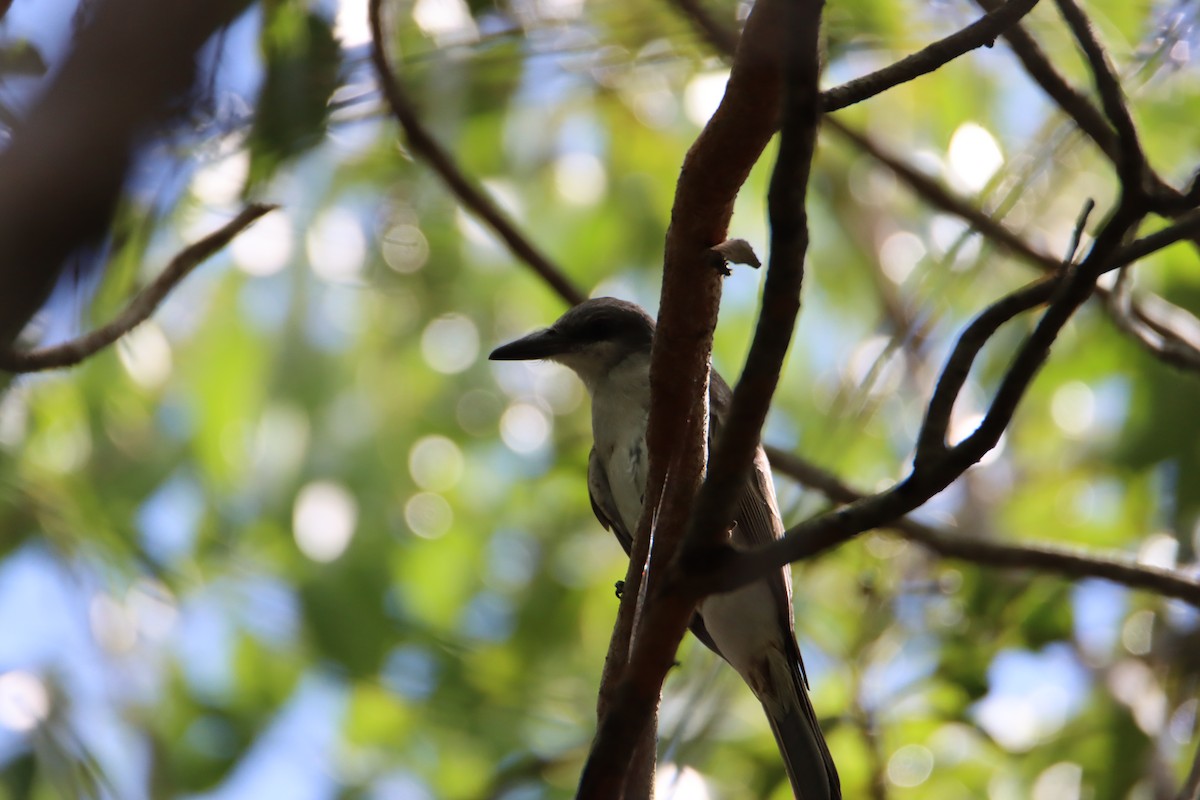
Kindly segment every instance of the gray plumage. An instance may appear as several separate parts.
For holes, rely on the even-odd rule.
[[[641,511],[648,468],[645,434],[650,402],[649,363],[655,321],[637,305],[612,298],[595,298],[574,307],[550,327],[496,349],[489,357],[494,360],[550,359],[568,366],[582,379],[591,396],[594,445],[589,457],[588,488],[594,513],[604,527],[612,531],[628,554]],[[806,675],[794,632],[790,570],[784,568],[768,579],[729,593],[704,598],[691,624],[693,633],[737,671],[762,703],[780,748],[795,796],[800,800],[835,800],[842,797],[837,773],[808,696]],[[737,507],[731,543],[748,549],[762,546],[783,535],[768,459],[760,445]],[[733,392],[714,370],[710,384],[710,438],[715,436],[728,412]]]

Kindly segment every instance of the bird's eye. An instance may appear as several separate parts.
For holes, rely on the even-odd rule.
[[[603,341],[612,338],[614,331],[611,320],[604,318],[596,318],[588,322],[585,326],[582,332],[584,340],[589,341]]]

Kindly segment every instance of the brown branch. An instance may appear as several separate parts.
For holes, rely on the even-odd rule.
[[[391,112],[406,133],[410,150],[429,164],[459,201],[497,234],[515,257],[528,265],[561,297],[572,306],[586,300],[586,294],[573,284],[562,269],[541,252],[517,227],[490,197],[471,181],[449,153],[423,124],[412,103],[393,72],[387,57],[381,17],[381,0],[369,0],[369,21],[372,39],[371,58],[380,86]]]
[[[790,529],[782,539],[751,552],[738,552],[724,562],[720,570],[711,569],[695,576],[696,591],[730,591],[751,582],[792,561],[807,558],[842,543],[868,529],[884,526],[916,509],[953,482],[995,446],[1062,328],[1093,291],[1095,282],[1126,235],[1145,215],[1145,207],[1134,194],[1125,195],[1101,228],[1083,262],[1062,274],[1046,309],[1031,333],[1026,336],[1007,369],[978,428],[958,444],[946,449],[941,457],[930,457],[915,463],[908,476],[891,488],[803,522]],[[1029,286],[1000,301],[1003,305],[1006,301],[1029,293]],[[956,349],[974,346],[960,338]],[[956,378],[943,374],[942,379],[952,384]],[[947,364],[962,358],[953,352]]]
[[[1181,573],[1140,564],[1124,556],[1089,552],[1046,543],[1014,545],[966,537],[960,533],[923,524],[904,517],[887,524],[887,528],[943,557],[999,568],[1036,570],[1074,579],[1085,578],[1102,578],[1133,589],[1143,590],[1200,607],[1200,581]],[[773,469],[824,495],[834,503],[845,504],[863,499],[865,495],[844,482],[834,474],[780,448],[766,447]]]
[[[918,436],[913,471],[919,471],[929,464],[944,458],[948,451],[946,437],[953,408],[976,357],[982,348],[1002,325],[1018,315],[1048,301],[1059,287],[1059,280],[1050,277],[1029,285],[1000,299],[976,317],[961,334],[944,366],[930,401]]]
[[[1190,239],[1200,236],[1200,211],[1193,211],[1180,217],[1176,222],[1120,248],[1112,257],[1112,262],[1108,265],[1107,270],[1116,269],[1132,263],[1185,239]]]
[[[1037,0],[1010,0],[1006,3],[995,2],[979,20],[882,69],[821,92],[821,111],[828,113],[861,102],[894,87],[934,71],[964,54],[982,46],[991,46],[997,38],[1031,11]],[[718,22],[695,0],[670,0],[716,50],[728,57],[734,53],[738,40],[738,34]]]
[[[1049,254],[1042,252],[1001,223],[895,155],[873,139],[848,126],[830,115],[824,119],[824,126],[885,166],[905,185],[923,200],[936,208],[959,217],[990,241],[1011,255],[1044,271],[1052,272],[1060,268],[1061,262]],[[1190,321],[1193,329],[1200,332],[1200,322],[1191,314],[1152,294],[1141,301],[1130,301],[1130,321],[1114,319],[1115,324],[1130,333],[1134,340],[1154,356],[1177,367],[1191,369],[1192,352],[1200,353],[1190,337],[1166,320],[1173,318]],[[1106,271],[1130,264],[1175,243],[1200,237],[1200,212],[1193,211],[1180,217],[1175,223],[1117,249]],[[1105,301],[1110,313],[1114,313],[1109,290],[1097,286],[1093,291]],[[1147,335],[1146,327],[1158,335]]]
[[[1010,254],[1043,270],[1053,272],[1061,266],[1060,260],[1037,249],[1019,235],[975,206],[969,201],[953,193],[936,180],[923,173],[900,158],[873,139],[847,125],[835,117],[826,117],[825,126],[882,164],[919,197],[934,207],[956,216],[968,223],[972,228]]]
[[[688,538],[688,549],[705,549],[731,527],[735,504],[755,454],[772,397],[776,389],[798,316],[809,236],[806,197],[820,116],[818,38],[821,6],[816,3],[813,17],[798,24],[805,38],[789,43],[779,148],[768,191],[770,250],[761,308],[753,340],[702,487],[693,511]]]
[[[1060,260],[1037,249],[995,219],[886,150],[874,140],[849,127],[835,117],[827,116],[823,124],[889,168],[899,179],[925,201],[968,222],[979,233],[1014,256],[1051,273],[1059,268]],[[1059,74],[1039,46],[1018,21],[1003,34],[1029,74],[1115,164],[1119,154],[1118,138],[1099,110]],[[1200,351],[1189,341],[1189,337],[1164,321],[1166,315],[1195,320],[1193,316],[1153,296],[1146,301],[1163,306],[1156,315],[1134,300],[1128,320],[1114,319],[1115,323],[1153,356],[1177,367],[1191,369],[1194,361],[1200,358]],[[727,53],[737,36],[720,25],[702,8],[685,0],[672,0],[719,52]],[[1180,220],[1180,226],[1160,232],[1157,237],[1131,246],[1143,251],[1129,250],[1121,254],[1117,261],[1132,261],[1170,243],[1184,239],[1200,240],[1200,225],[1192,214]],[[1155,202],[1162,206],[1164,197],[1170,201],[1162,210],[1178,213],[1200,203],[1200,178],[1195,179],[1188,192],[1181,194],[1167,185],[1146,166],[1145,171],[1154,188]],[[998,0],[975,0],[989,13],[1005,7]],[[1094,292],[1107,299],[1108,291],[1098,286]],[[1110,313],[1115,313],[1113,303],[1107,303]],[[829,91],[841,92],[841,86]],[[1200,321],[1194,327],[1200,330]]]
[[[789,49],[805,48],[815,57],[821,3],[788,3],[781,0],[761,0],[753,8],[733,62],[729,83],[721,104],[688,153],[680,175],[666,244],[662,295],[651,365],[652,402],[647,436],[651,462],[642,519],[634,541],[648,540],[653,526],[654,545],[649,564],[650,589],[638,593],[647,600],[638,610],[633,643],[609,713],[603,718],[580,783],[579,798],[619,797],[620,777],[635,741],[642,737],[698,596],[663,584],[664,566],[671,562],[688,520],[706,461],[708,366],[722,280],[708,249],[724,240],[735,196],[778,124],[783,55]],[[632,559],[630,573],[645,566]],[[639,600],[627,592],[622,603]]]
[[[53,346],[29,350],[0,349],[0,369],[17,374],[74,366],[110,345],[150,317],[170,292],[198,266],[225,247],[234,238],[261,217],[278,206],[267,204],[254,204],[245,208],[233,219],[217,230],[179,252],[153,281],[136,294],[116,317],[105,325],[70,341]]]
[[[997,9],[990,11],[974,23],[886,67],[823,92],[823,110],[828,113],[860,102],[896,86],[936,70],[958,57],[982,46],[990,46],[997,37],[1031,11],[1038,0],[1011,0]]]
[[[1163,362],[1181,369],[1200,372],[1200,349],[1186,341],[1176,332],[1165,333],[1135,314],[1130,288],[1129,268],[1125,266],[1119,269],[1117,283],[1107,297],[1106,309],[1117,328],[1131,337]]]

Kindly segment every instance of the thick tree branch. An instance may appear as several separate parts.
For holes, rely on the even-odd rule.
[[[71,50],[7,146],[0,153],[0,205],[0,346],[10,345],[48,296],[70,255],[104,238],[137,143],[156,124],[187,107],[178,101],[193,84],[197,52],[213,33],[231,21],[247,6],[247,0],[103,0],[90,5],[87,22],[77,33]]]
[[[768,192],[770,246],[768,267],[762,295],[762,305],[752,343],[740,378],[734,389],[733,399],[693,512],[688,541],[689,549],[704,549],[730,528],[733,521],[733,510],[753,459],[799,313],[805,261],[809,240],[806,198],[820,115],[818,40],[820,5],[816,3],[812,16],[798,25],[805,38],[789,42],[779,150]]]
[[[372,38],[371,57],[380,86],[392,114],[405,132],[410,150],[429,164],[459,201],[497,234],[515,257],[528,265],[561,297],[572,306],[582,302],[587,296],[567,278],[565,272],[540,251],[517,227],[492,199],[471,181],[450,154],[423,124],[413,104],[395,76],[388,60],[382,22],[381,0],[369,0],[369,20]]]
[[[905,539],[918,543],[942,557],[976,563],[989,567],[1031,570],[1050,573],[1073,579],[1102,578],[1130,588],[1148,591],[1164,597],[1178,599],[1200,608],[1200,581],[1178,572],[1142,565],[1124,556],[1093,553],[1046,543],[1014,545],[967,537],[960,533],[924,524],[902,517],[885,526]],[[791,453],[768,446],[768,455],[775,473],[786,475],[819,492],[836,504],[845,504],[861,500],[865,495],[847,484],[835,475]]]
[[[224,226],[179,252],[156,278],[133,297],[125,308],[109,323],[77,338],[54,346],[24,351],[0,348],[0,370],[16,373],[32,372],[73,366],[113,343],[150,317],[170,292],[198,266],[225,247],[234,238],[261,217],[278,206],[268,204],[255,204],[247,207]]]
[[[614,797],[632,745],[645,730],[666,673],[695,606],[697,595],[662,587],[659,565],[666,565],[674,555],[691,511],[700,476],[706,462],[708,363],[720,294],[720,272],[714,268],[710,248],[724,240],[735,196],[778,124],[783,56],[789,49],[815,62],[821,3],[761,0],[753,8],[735,58],[724,100],[684,160],[667,238],[660,317],[652,357],[652,406],[648,433],[651,467],[642,519],[635,540],[648,540],[653,529],[654,547],[650,557],[649,587],[638,594],[647,600],[639,609],[634,640],[609,713],[603,718],[580,784],[579,798]],[[808,93],[815,100],[815,68]],[[631,575],[645,566],[631,561]],[[807,117],[815,124],[815,101]],[[622,602],[638,600],[627,594]]]

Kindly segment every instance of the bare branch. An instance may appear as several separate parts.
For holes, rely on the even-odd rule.
[[[884,165],[918,196],[935,207],[961,218],[991,241],[1014,256],[1051,273],[1062,265],[1060,260],[1035,248],[1020,236],[975,206],[971,202],[952,193],[941,184],[898,157],[873,139],[850,127],[835,117],[825,117],[825,128],[833,131]]]
[[[1122,240],[1146,212],[1133,194],[1125,195],[1096,236],[1092,248],[1082,263],[1067,270],[1057,281],[1045,312],[1016,352],[978,428],[958,444],[945,450],[943,456],[918,459],[907,477],[889,489],[805,521],[791,528],[782,539],[751,552],[737,552],[723,562],[720,570],[708,569],[695,575],[696,591],[728,591],[752,582],[791,561],[807,558],[837,545],[866,530],[884,525],[913,511],[950,484],[995,446],[1062,328],[1094,289],[1095,281]],[[1044,290],[1038,283],[1010,295],[981,314],[988,321],[972,323],[987,329]],[[957,378],[944,372],[943,406],[947,404]],[[969,352],[970,347],[960,339],[960,352]],[[955,370],[962,369],[957,360],[953,365]],[[934,439],[926,434],[926,444]]]
[[[1112,260],[1106,267],[1106,271],[1119,268],[1137,261],[1180,241],[1200,236],[1200,211],[1193,211],[1182,216],[1172,224],[1122,247],[1113,255]]]
[[[1158,320],[1149,321],[1137,312],[1142,310],[1134,307],[1131,294],[1131,269],[1126,265],[1119,269],[1117,281],[1107,297],[1106,307],[1115,325],[1164,362],[1181,369],[1200,372],[1200,346],[1189,341],[1179,332],[1161,325]],[[1194,339],[1200,343],[1200,335]],[[1200,330],[1194,332],[1200,334]]]
[[[997,37],[1031,11],[1038,0],[1011,0],[964,28],[887,67],[828,90],[822,93],[823,109],[826,113],[841,109],[872,97],[898,85],[934,71],[962,55],[981,46],[990,46]]]
[[[946,437],[954,405],[976,357],[984,345],[1003,324],[1018,315],[1048,301],[1057,289],[1060,281],[1050,276],[1002,298],[977,316],[961,334],[944,366],[927,409],[918,437],[914,462],[914,471],[919,471],[944,457],[948,451]]]
[[[794,23],[805,38],[789,42],[779,150],[768,191],[768,210],[771,235],[768,267],[762,295],[762,306],[749,352],[709,466],[707,477],[695,504],[689,532],[688,548],[704,548],[732,524],[733,508],[759,443],[762,428],[773,397],[798,315],[809,238],[806,196],[820,116],[818,38],[821,7],[817,3],[811,17]]]
[[[1018,23],[1007,30],[1003,36],[1030,76],[1050,97],[1107,156],[1115,162],[1119,151],[1116,135],[1102,114],[1083,93],[1075,88],[1057,71],[1049,58],[1022,24]],[[1000,7],[1000,0],[974,0],[978,5],[986,10],[994,10]]]
[[[724,100],[687,155],[679,180],[666,244],[662,298],[651,367],[652,404],[647,438],[651,462],[642,519],[635,537],[635,548],[654,531],[654,550],[650,555],[649,578],[661,585],[659,565],[670,564],[691,512],[702,469],[706,463],[708,363],[721,289],[720,272],[712,268],[709,248],[725,240],[734,197],[778,125],[783,55],[789,50],[804,49],[798,56],[815,59],[821,5],[818,0],[802,3],[761,0],[753,8],[734,60]],[[651,590],[643,607],[639,607],[633,644],[610,710],[602,721],[580,783],[579,798],[619,797],[620,777],[635,742],[641,738],[698,597],[671,584],[668,591]],[[633,558],[630,573],[647,567]],[[637,601],[627,592],[622,603]],[[815,79],[809,93],[815,97]]]
[[[381,18],[381,0],[369,0],[369,19],[372,38],[371,58],[380,86],[393,115],[405,131],[410,149],[428,163],[462,204],[493,230],[506,245],[514,257],[526,263],[561,297],[572,305],[582,302],[587,296],[567,278],[565,272],[540,251],[517,227],[490,197],[470,180],[449,153],[423,124],[413,105],[394,74],[387,57]]]
[[[1038,0],[1010,0],[1006,3],[996,2],[982,18],[962,29],[882,69],[821,92],[821,111],[828,113],[861,102],[894,87],[934,71],[964,54],[982,46],[991,46],[997,37],[1031,11]],[[729,57],[734,53],[738,40],[737,34],[717,21],[695,0],[670,0],[717,51]]]
[[[1015,257],[1042,270],[1052,272],[1062,267],[1059,260],[1039,250],[1004,225],[893,154],[874,140],[851,128],[833,116],[827,116],[823,123],[825,129],[833,131],[887,167],[905,185],[926,202],[965,221],[987,239]],[[1150,295],[1139,301],[1130,301],[1129,320],[1114,320],[1117,324],[1153,355],[1177,367],[1188,368],[1193,359],[1190,353],[1200,347],[1200,323],[1193,315],[1155,295]],[[1118,249],[1105,270],[1118,269],[1175,243],[1200,237],[1200,212],[1189,212],[1171,225]],[[1109,290],[1096,286],[1094,292],[1103,299],[1109,300]],[[1180,325],[1197,334],[1191,337]],[[1108,302],[1110,313],[1114,307]]]
[[[1012,569],[1027,569],[1055,574],[1071,579],[1100,578],[1131,588],[1152,592],[1164,597],[1178,599],[1200,607],[1200,580],[1178,572],[1144,565],[1122,555],[1097,553],[1045,543],[1008,544],[967,537],[961,533],[920,523],[905,517],[889,523],[886,527],[908,540],[918,543],[942,557],[976,563],[989,567]],[[790,452],[768,446],[767,452],[774,471],[792,478],[804,485],[821,493],[834,503],[845,504],[863,499],[865,495],[847,484],[835,475]]]
[[[1146,185],[1147,163],[1118,78],[1085,13],[1073,0],[1056,0],[1056,4],[1085,55],[1090,66],[1104,111],[1117,134],[1118,153],[1115,161],[1123,192],[1143,193]]]
[[[111,321],[105,325],[70,341],[54,346],[24,351],[0,348],[0,369],[15,373],[32,372],[74,366],[113,343],[152,315],[158,306],[177,285],[202,263],[225,247],[229,242],[261,217],[279,206],[269,204],[254,204],[245,208],[233,219],[217,230],[179,252],[156,278],[133,297],[125,308]]]

